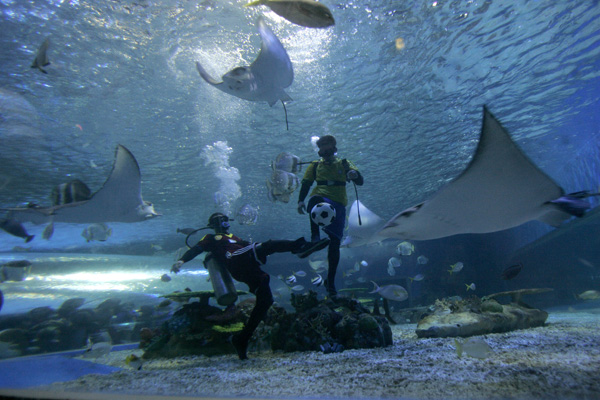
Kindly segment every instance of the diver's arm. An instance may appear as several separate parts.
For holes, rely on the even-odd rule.
[[[190,261],[203,252],[204,252],[204,248],[198,243],[187,251],[183,255],[171,268],[171,272],[175,273],[175,274],[179,272],[183,264]]]
[[[304,214],[306,210],[305,204],[304,201],[307,195],[312,184],[312,182],[307,182],[303,180],[299,194],[298,205],[297,209],[299,214]]]
[[[362,174],[357,170],[353,170],[356,171],[358,173],[358,177],[352,180],[356,185],[361,186],[363,185],[364,181]]]

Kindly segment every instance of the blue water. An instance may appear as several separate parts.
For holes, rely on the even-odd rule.
[[[296,213],[296,192],[288,204],[269,202],[265,182],[271,172],[270,163],[280,152],[289,151],[308,161],[316,159],[310,137],[331,134],[338,139],[339,156],[352,160],[366,177],[358,192],[361,202],[384,219],[420,202],[459,175],[469,161],[478,140],[483,104],[487,105],[529,157],[567,191],[597,190],[600,184],[600,4],[596,1],[418,1],[408,2],[322,1],[332,9],[337,25],[320,31],[293,25],[263,7],[243,8],[244,1],[36,1],[0,0],[0,207],[12,207],[29,200],[46,206],[53,186],[77,177],[96,191],[110,173],[116,144],[126,145],[135,156],[141,168],[143,196],[164,216],[136,224],[112,223],[113,235],[105,242],[86,242],[81,233],[86,225],[56,224],[54,236],[48,242],[40,237],[45,226],[24,225],[36,237],[30,244],[0,231],[1,261],[24,258],[34,262],[31,276],[24,282],[2,283],[6,301],[2,313],[20,312],[39,305],[57,306],[67,298],[83,296],[94,302],[113,295],[134,297],[135,306],[158,303],[160,295],[188,287],[202,291],[210,287],[203,274],[188,271],[167,284],[160,281],[184,243],[176,228],[204,226],[209,215],[224,208],[215,202],[217,192],[227,192],[230,211],[249,203],[260,208],[256,226],[233,225],[232,233],[251,240],[308,236],[308,220]],[[348,283],[342,274],[364,259],[370,265],[359,273],[366,288],[371,280],[397,279],[403,285],[408,277],[424,272],[426,281],[414,283],[412,306],[444,296],[465,295],[465,285],[476,281],[479,295],[507,288],[497,278],[513,251],[553,230],[536,221],[515,229],[487,235],[470,235],[416,243],[416,252],[394,279],[385,270],[399,240],[368,248],[344,249],[338,276],[340,288]],[[287,104],[289,132],[282,107],[241,100],[216,90],[199,77],[194,65],[197,60],[215,77],[255,59],[260,43],[255,23],[262,15],[286,48],[294,66],[295,82],[286,90],[294,101]],[[555,286],[576,267],[577,276],[557,302],[580,291],[598,288],[600,254],[589,247],[570,254],[573,244],[565,241],[560,265],[528,265],[529,280],[551,267]],[[309,264],[290,255],[271,256],[267,270],[281,302],[290,297],[278,275],[285,277],[298,270],[310,271]],[[48,75],[29,67],[38,48],[47,36],[50,40]],[[447,278],[449,265],[462,260],[466,266],[460,278]],[[581,232],[581,241],[597,237],[597,224]],[[66,276],[78,271],[106,274],[104,279],[87,275]],[[86,285],[97,278],[106,284],[99,289]],[[430,258],[426,266],[415,263],[420,254]],[[395,48],[398,37],[406,43],[402,50]],[[199,261],[192,270],[203,271]],[[356,195],[348,189],[350,202]]]

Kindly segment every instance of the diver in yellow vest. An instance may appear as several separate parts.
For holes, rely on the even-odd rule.
[[[336,216],[332,223],[322,229],[330,238],[328,253],[328,274],[325,285],[330,297],[334,299],[337,294],[335,287],[335,277],[340,258],[340,247],[346,220],[346,208],[347,202],[346,183],[352,181],[357,185],[362,185],[364,181],[362,176],[353,163],[345,159],[341,159],[337,157],[336,139],[329,134],[320,138],[316,143],[319,149],[320,160],[314,161],[308,165],[303,178],[298,201],[298,213],[303,214],[308,210],[310,218],[310,212],[315,205],[322,202],[328,203],[336,210]],[[319,227],[311,218],[311,243],[320,242],[320,234]],[[307,206],[304,202],[310,188],[315,180],[317,185],[312,191]]]

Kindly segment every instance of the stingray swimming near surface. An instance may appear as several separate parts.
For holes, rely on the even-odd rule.
[[[65,204],[56,205],[49,207],[41,207],[37,206],[21,208],[8,208],[8,218],[21,222],[31,222],[35,224],[54,222],[76,223],[133,222],[140,222],[161,215],[155,212],[152,204],[142,199],[141,190],[141,175],[138,163],[132,153],[122,145],[117,145],[115,159],[111,173],[100,190],[93,194],[89,200],[77,201]]]
[[[271,107],[280,99],[285,108],[284,102],[293,100],[284,90],[293,83],[293,70],[290,58],[281,43],[264,21],[260,17],[257,25],[262,41],[260,53],[250,66],[237,67],[223,75],[221,83],[214,79],[204,70],[199,61],[195,64],[200,75],[207,83],[224,92],[249,101],[266,101]],[[287,111],[286,113],[286,124],[287,122]]]
[[[388,238],[415,240],[428,240],[466,233],[488,233],[515,227],[532,220],[537,220],[556,227],[574,215],[581,217],[589,205],[583,198],[597,194],[582,192],[565,195],[563,189],[531,162],[512,140],[507,132],[496,118],[484,107],[482,128],[479,142],[473,158],[463,173],[424,202],[403,211],[393,217],[376,233],[368,239],[362,239],[362,243],[376,242]],[[361,232],[368,227],[353,226],[350,220],[349,227],[351,233],[353,229]]]

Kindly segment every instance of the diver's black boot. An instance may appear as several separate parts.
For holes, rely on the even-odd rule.
[[[334,285],[329,283],[330,282],[329,279],[325,279],[324,281],[324,285],[327,291],[329,299],[330,299],[335,302],[338,298],[337,292]]]
[[[232,337],[232,343],[237,353],[240,360],[244,360],[248,359],[247,352],[249,337],[242,331]]]
[[[323,249],[329,245],[330,239],[326,238],[320,240],[316,242],[306,242],[300,247],[291,253],[298,255],[299,258],[305,258],[315,252]]]

